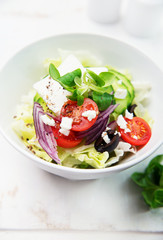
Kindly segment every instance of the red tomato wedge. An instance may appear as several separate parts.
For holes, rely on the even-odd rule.
[[[86,98],[85,97],[84,102],[81,106],[78,106],[76,101],[74,101],[68,100],[63,106],[61,110],[61,117],[66,117],[73,118],[72,130],[75,131],[84,131],[90,128],[96,121],[99,113],[97,104],[92,100],[88,98]],[[95,110],[97,114],[97,116],[93,119],[90,122],[87,117],[83,117],[82,114],[84,112],[88,110]]]
[[[124,133],[124,129],[119,128],[119,130],[121,134],[122,139],[130,144],[135,146],[139,146],[147,144],[147,143],[151,137],[151,129],[147,122],[143,119],[138,117],[133,117],[133,119],[128,119],[124,117],[124,118],[127,123],[127,128],[130,129],[131,132]]]
[[[58,123],[54,126],[56,127],[52,127],[52,130],[58,146],[65,148],[72,148],[78,145],[82,140],[83,139],[78,139],[75,137],[75,133],[72,131],[71,130],[68,136],[66,136],[63,134],[59,132],[60,126],[60,124]]]

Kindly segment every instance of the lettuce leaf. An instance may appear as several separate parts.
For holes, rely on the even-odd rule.
[[[76,159],[82,161],[80,162],[84,162],[95,168],[100,169],[105,167],[105,163],[108,159],[109,157],[109,153],[107,152],[102,152],[104,153],[97,152],[95,148],[93,146],[92,148],[88,148],[80,152],[74,153],[72,153],[72,156]]]
[[[94,144],[87,145],[80,144],[79,146],[69,149],[64,149],[60,147],[56,148],[58,149],[58,155],[61,160],[63,166],[73,167],[82,168],[95,168],[100,169],[105,167],[105,164],[109,157],[109,153],[107,152],[101,153],[96,151],[94,147]]]

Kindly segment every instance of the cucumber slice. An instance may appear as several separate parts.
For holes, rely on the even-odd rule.
[[[134,90],[134,88],[130,80],[123,74],[113,69],[108,67],[109,72],[113,73],[119,80],[122,80],[122,83],[125,85],[131,96],[131,104],[133,100],[135,95]]]
[[[123,81],[120,85],[118,82],[119,80],[117,77],[117,79],[112,85],[115,93],[118,89],[123,89],[127,90],[127,94],[125,98],[123,99],[119,99],[115,98],[115,100],[116,104],[120,104],[119,105],[115,110],[116,113],[120,114],[124,112],[131,103],[131,95],[129,91],[128,90],[128,89],[124,83],[123,85]]]

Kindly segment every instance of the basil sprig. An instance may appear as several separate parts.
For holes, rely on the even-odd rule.
[[[110,94],[106,92],[102,93],[97,92],[93,91],[92,98],[96,103],[98,105],[99,111],[103,111],[107,109],[111,104],[113,100],[113,95]]]
[[[103,111],[107,109],[113,100],[113,94],[109,94],[114,91],[111,85],[114,81],[116,76],[112,73],[106,72],[101,73],[98,75],[92,71],[87,69],[83,76],[82,75],[81,69],[77,69],[73,71],[62,76],[60,76],[60,74],[57,68],[51,63],[49,67],[49,73],[52,78],[53,79],[59,82],[63,87],[65,89],[71,92],[72,94],[71,96],[67,96],[70,100],[75,101],[76,101],[79,106],[83,104],[85,98],[89,97],[93,99],[96,103],[97,104],[100,111]]]
[[[71,90],[71,92],[74,90],[70,88],[74,86],[76,85],[74,81],[75,77],[79,77],[80,78],[82,73],[80,69],[77,69],[71,72],[66,74],[61,77],[59,72],[57,68],[51,63],[49,67],[49,73],[52,78],[60,83],[63,87],[69,91]]]
[[[134,182],[143,189],[142,194],[145,201],[151,208],[154,208],[163,207],[163,155],[159,155],[154,158],[151,161],[145,170],[144,173],[141,173],[137,172],[133,173],[131,177]]]

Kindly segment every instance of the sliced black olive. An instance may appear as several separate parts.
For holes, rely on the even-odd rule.
[[[132,104],[134,105],[130,105],[128,108],[128,110],[131,114],[132,112],[134,116],[136,116],[134,112],[134,111],[137,106],[136,104]]]
[[[110,137],[110,142],[107,144],[103,139],[101,136],[95,141],[95,145],[94,146],[97,151],[102,153],[106,151],[111,152],[116,148],[119,142],[119,138],[120,139],[118,132],[116,135],[115,132],[116,131],[112,130],[108,129],[110,130],[106,131],[108,135],[109,139]]]
[[[109,143],[105,145],[104,144],[103,153],[105,151],[112,152],[117,146],[119,142],[119,134],[118,134],[114,135],[115,136],[111,139],[110,143]]]

